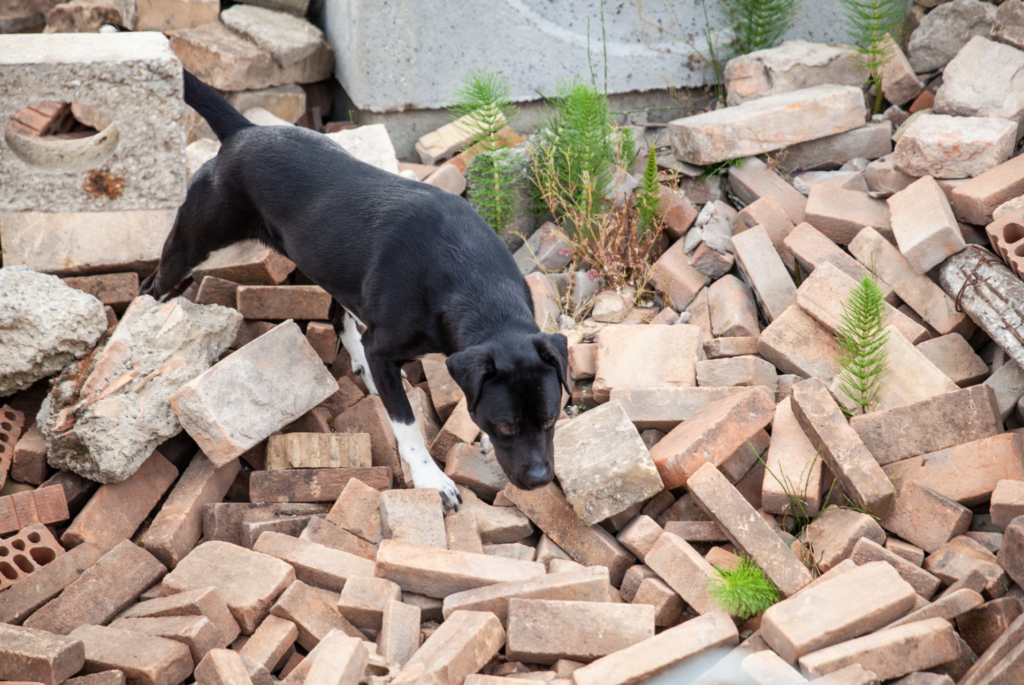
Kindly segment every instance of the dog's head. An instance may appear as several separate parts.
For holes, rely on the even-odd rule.
[[[490,437],[497,460],[512,484],[521,489],[530,490],[549,484],[554,477],[553,428],[560,415],[562,388],[568,389],[567,379],[568,361],[567,340],[564,335],[536,333],[474,346],[454,354],[447,359],[447,369],[466,395],[469,412],[476,423]]]

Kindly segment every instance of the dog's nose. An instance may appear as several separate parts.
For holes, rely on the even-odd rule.
[[[522,479],[524,485],[531,489],[539,488],[544,486],[551,482],[553,475],[551,466],[542,461],[536,461],[523,473]]]

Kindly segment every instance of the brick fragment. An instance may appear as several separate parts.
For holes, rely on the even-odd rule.
[[[808,548],[807,552],[822,571],[828,571],[840,562],[850,557],[855,546],[860,539],[865,538],[879,544],[885,543],[885,533],[873,517],[860,512],[831,506],[825,510],[806,527],[800,537],[801,542]]]
[[[456,592],[501,582],[517,580],[544,575],[545,570],[542,564],[534,562],[514,560],[454,551],[385,539],[380,545],[377,558],[376,576],[385,578],[399,584],[403,590],[438,598],[443,598]]]
[[[965,338],[956,332],[919,343],[917,347],[938,369],[962,389],[982,382],[989,374],[989,367],[974,351]]]
[[[859,566],[876,561],[885,561],[897,570],[900,576],[914,588],[918,595],[926,599],[931,598],[942,584],[938,578],[887,550],[873,541],[862,537],[855,545],[849,558]]]
[[[357,685],[362,677],[367,666],[368,655],[367,648],[360,639],[351,637],[336,629],[326,636],[319,645],[315,656],[310,655],[311,665],[306,678],[308,682],[329,685]]]
[[[58,685],[81,669],[85,662],[85,651],[81,642],[72,638],[52,634],[39,630],[0,624],[0,678],[10,681],[38,682],[47,685]]]
[[[770,422],[775,412],[775,403],[768,391],[762,388],[756,388],[708,404],[666,435],[650,452],[666,486],[672,488],[684,485],[698,468],[707,463],[721,466]]]
[[[893,486],[858,436],[847,423],[835,402],[819,379],[813,378],[793,385],[792,401],[794,413],[799,423],[816,448],[820,448],[823,460],[848,495],[867,512],[881,517],[887,513],[893,497]]]
[[[610,401],[621,403],[628,416],[638,430],[655,429],[666,432],[670,431],[712,402],[745,393],[749,390],[744,387],[722,387],[710,388],[688,387],[676,387],[674,388],[628,388],[611,390]],[[743,338],[721,338],[715,340],[743,340]]]
[[[701,337],[698,327],[684,324],[672,326],[607,326],[599,332],[597,338],[596,372],[593,390],[597,402],[606,402],[611,391],[618,388],[695,386],[695,367],[701,348]],[[638,358],[633,352],[640,347],[648,353]]]
[[[5,539],[0,539],[0,591],[3,591],[49,564],[65,552],[46,526],[40,523],[22,529],[16,534]]]
[[[767,387],[772,393],[777,390],[778,383],[777,372],[774,366],[760,357],[752,356],[735,356],[724,359],[705,360],[697,362],[696,366],[697,384],[702,387],[745,386],[760,386]],[[727,338],[721,338],[717,340],[730,340]]]
[[[326,514],[328,510],[327,506],[322,504],[282,504],[260,503],[223,502],[204,505],[203,511],[203,539],[207,541],[218,541],[229,542],[235,545],[241,545],[242,524],[246,521],[261,521],[282,517],[306,517]]]
[[[962,637],[976,654],[984,654],[992,645],[1024,611],[1019,601],[1012,597],[1002,597],[991,601],[963,613],[956,618],[956,625],[959,632]]]
[[[643,561],[644,557],[664,531],[654,520],[647,516],[641,515],[636,517],[617,534],[617,540],[640,560]]]
[[[705,357],[710,360],[757,354],[757,338],[749,337],[733,337],[731,338],[720,338],[704,341],[703,346]]]
[[[331,365],[334,361],[338,350],[339,340],[338,336],[332,324],[324,322],[312,321],[307,325],[306,336],[308,341],[326,365]]]
[[[1002,480],[1024,480],[1021,461],[1024,456],[1024,436],[1013,433],[1004,433],[888,464],[882,468],[894,482],[914,481],[969,507],[979,504],[989,499],[998,482]]]
[[[589,525],[600,522],[652,497],[664,488],[654,461],[621,404],[611,401],[588,412],[558,429],[554,437],[555,471],[567,500],[583,523]]]
[[[970,510],[954,501],[916,482],[911,481],[903,484],[898,491],[891,511],[882,521],[882,526],[888,531],[920,547],[928,552],[933,552],[951,539],[966,532],[970,526],[972,515]]]
[[[126,685],[126,677],[121,671],[111,670],[88,675],[80,676],[66,680],[67,685]]]
[[[998,368],[984,383],[995,391],[1000,414],[1003,421],[1009,420],[1015,409],[1021,396],[1024,396],[1024,372],[1016,361],[1010,360]]]
[[[215,626],[223,645],[231,644],[240,634],[240,628],[219,590],[214,587],[206,587],[164,597],[160,597],[135,604],[120,614],[119,618],[126,619],[154,617],[178,617],[182,616],[205,617]]]
[[[462,500],[459,510],[471,513],[476,517],[482,543],[487,544],[499,544],[517,542],[527,537],[533,533],[533,528],[528,517],[514,506],[509,505],[501,506],[492,506],[478,499],[473,492],[464,487],[459,489]]]
[[[1002,529],[1006,529],[1012,520],[1024,514],[1024,481],[1004,480],[998,482],[991,496],[990,509],[993,524]]]
[[[817,377],[830,384],[839,369],[834,335],[797,306],[792,306],[762,331],[758,341],[758,350],[761,356],[773,364],[778,370],[788,374],[795,374],[803,378]]]
[[[761,650],[744,657],[740,664],[740,669],[743,674],[759,684],[764,683],[803,683],[807,680],[795,669],[770,650]]]
[[[864,193],[840,188],[831,188],[816,184],[811,186],[807,201],[807,210],[803,220],[810,224],[833,242],[842,245],[848,245],[865,226],[870,226],[883,233],[891,233],[890,210],[884,201],[875,199]]]
[[[168,595],[208,587],[217,587],[244,633],[250,635],[268,613],[273,602],[295,579],[295,571],[292,566],[276,558],[224,542],[211,541],[198,546],[170,573],[163,579],[163,594]]]
[[[299,537],[304,540],[342,551],[373,561],[376,557],[377,545],[370,543],[343,529],[322,519],[313,517],[309,522]]]
[[[383,538],[393,540],[447,549],[447,545],[442,504],[437,491],[433,489],[415,489],[411,490],[392,490],[383,492],[380,497],[380,519]]]
[[[191,461],[141,540],[141,544],[166,566],[171,569],[192,550],[202,535],[204,505],[221,501],[239,472],[240,466],[236,459],[218,468],[200,451]],[[96,497],[106,489],[117,486],[103,485]],[[154,457],[150,458],[136,474],[143,472],[147,465]],[[137,477],[133,475],[125,483]],[[173,474],[168,474],[173,481]]]
[[[334,418],[334,429],[339,433],[365,433],[371,436],[371,461],[374,466],[386,466],[391,468],[393,476],[396,480],[396,486],[404,486],[405,482],[395,437],[385,408],[379,397],[370,395],[359,401]]]
[[[304,414],[338,390],[338,386],[296,324],[286,321],[213,366],[172,394],[171,405],[183,426],[213,463],[219,466],[238,456]],[[283,397],[280,401],[271,403],[239,402],[238,397]],[[261,363],[273,359],[273,364]]]
[[[297,579],[284,591],[270,609],[272,615],[291,621],[298,630],[297,643],[309,652],[333,630],[337,629],[353,637],[364,638],[364,634],[346,620],[337,609],[338,594],[308,585]]]
[[[429,450],[432,456],[439,460],[444,460],[449,450],[454,446],[460,443],[473,443],[480,434],[480,429],[473,420],[468,411],[466,400],[462,399],[456,406],[430,445]]]
[[[895,538],[890,537],[885,542],[884,547],[889,551],[903,558],[917,566],[921,566],[925,555],[924,550],[916,546]]]
[[[742,166],[730,166],[728,174],[730,187],[745,204],[749,205],[760,199],[770,196],[777,200],[793,224],[799,224],[805,220],[807,200],[789,184],[757,158],[751,157],[744,160]]]
[[[709,282],[708,278],[690,265],[684,246],[683,241],[678,240],[656,260],[650,271],[651,284],[664,295],[668,303],[677,311],[685,309],[695,300]]]
[[[298,634],[298,630],[293,622],[270,614],[260,625],[239,650],[240,655],[261,665],[269,671],[275,671],[277,666],[292,648]]]
[[[793,514],[791,496],[795,496],[800,500],[807,515],[814,515],[819,511],[821,503],[822,479],[822,460],[818,451],[804,433],[793,412],[791,398],[787,397],[777,404],[772,427],[770,448],[765,458],[766,466],[762,489],[762,508],[770,514]]]
[[[241,656],[236,652],[225,649],[213,649],[196,665],[195,674],[197,682],[208,683],[212,685],[250,685],[252,682],[247,672]]]
[[[738,264],[750,283],[769,322],[782,315],[785,310],[796,303],[796,287],[777,252],[773,248],[772,240],[765,228],[759,225],[733,236],[732,242]]]
[[[508,642],[506,652],[508,658],[532,663],[551,664],[561,658],[587,662],[631,646],[654,635],[654,608],[647,605],[520,599],[511,599],[509,605]],[[603,626],[600,631],[593,630],[593,626]]]
[[[612,653],[574,671],[572,677],[577,685],[632,685],[646,681],[706,652],[735,646],[738,642],[738,633],[731,619],[724,612],[718,611],[688,621],[625,649]]]
[[[657,578],[650,578],[642,581],[633,599],[632,604],[645,604],[655,607],[655,627],[668,627],[676,625],[685,606],[681,597],[676,593],[663,581]]]
[[[13,480],[24,483],[39,485],[45,481],[48,476],[49,469],[46,460],[46,444],[38,428],[34,425],[23,432],[13,449],[13,456],[11,456],[10,447],[1,445],[10,459],[10,475]],[[0,463],[4,459],[0,455]],[[0,472],[4,468],[0,466]]]
[[[446,421],[456,406],[464,397],[464,393],[448,372],[446,365],[443,359],[428,356],[421,359],[431,400],[438,415],[442,421]]]
[[[237,289],[237,307],[246,319],[282,320],[286,319],[309,320],[325,320],[329,318],[329,311],[332,298],[329,293],[318,286],[264,286],[242,285]]]
[[[576,561],[586,566],[605,566],[609,571],[612,585],[619,584],[627,568],[635,562],[634,557],[600,526],[587,526],[580,521],[557,486],[553,484],[531,491],[520,490],[509,484],[504,491],[507,497],[556,544]]]
[[[760,225],[766,230],[778,255],[789,270],[793,269],[794,255],[784,241],[794,229],[794,224],[790,219],[781,203],[773,196],[767,195],[748,205],[739,212],[737,224],[734,228],[734,233],[744,231],[743,225],[749,228]]]
[[[238,284],[234,282],[213,276],[204,276],[201,280],[195,300],[196,304],[214,304],[237,309],[237,294]]]
[[[67,586],[58,598],[48,603],[25,620],[24,626],[66,635],[79,626],[87,624],[104,624],[137,599],[141,593],[163,577],[167,569],[150,554],[128,540],[124,540],[108,552],[73,582]]]
[[[920,274],[925,274],[949,256],[963,249],[965,244],[953,212],[945,195],[931,176],[925,176],[895,194],[887,200],[892,216],[892,230],[900,250],[913,269]]]
[[[282,469],[315,468],[371,467],[371,440],[368,434],[344,434],[289,433],[283,435],[273,435],[268,438],[267,447],[266,466],[268,470]]]
[[[480,554],[484,553],[479,527],[475,515],[469,511],[462,511],[446,516],[444,521],[447,545],[447,549]]]
[[[52,524],[67,520],[69,516],[63,488],[57,485],[32,490],[27,490],[0,497],[0,535],[13,532],[37,523]]]
[[[682,192],[675,191],[666,186],[660,186],[659,191],[659,215],[665,225],[665,231],[674,241],[683,237],[697,217],[697,211]]]
[[[298,538],[314,517],[306,516],[281,518],[253,521],[246,521],[241,524],[240,543],[243,548],[252,549],[261,535],[266,532],[272,532]]]
[[[708,592],[709,583],[716,577],[714,569],[690,544],[671,533],[666,532],[657,541],[645,558],[650,569],[669,585],[693,610],[702,615],[718,611],[717,605]],[[643,579],[641,572],[637,590]]]
[[[468,676],[479,671],[505,643],[505,632],[493,615],[481,612],[456,612],[433,633],[416,652],[395,679],[400,685],[411,683],[417,685],[432,683],[439,685],[457,685],[465,681]]]
[[[1024,617],[1018,617],[974,664],[964,675],[959,682],[963,685],[995,685],[1002,682],[1012,683],[1024,673]]]
[[[451,448],[445,458],[445,473],[458,484],[466,486],[482,497],[492,498],[508,484],[508,480],[497,461],[493,451],[485,453],[477,443],[472,444],[460,443]]]
[[[833,335],[835,335],[841,322],[842,310],[842,303],[846,301],[856,282],[846,274],[827,262],[818,268],[804,280],[797,292],[797,302],[804,311]],[[926,329],[886,303],[885,308],[888,322],[899,330],[900,334],[912,343],[916,344],[928,338],[929,334]]]
[[[965,182],[954,189],[951,195],[950,204],[957,219],[966,223],[980,226],[990,223],[993,219],[992,213],[999,205],[1024,193],[1024,161],[1015,157]]]
[[[141,685],[177,685],[192,673],[194,664],[188,647],[181,643],[161,637],[146,635],[95,625],[83,625],[72,632],[70,636],[83,642],[85,649],[85,673],[93,673],[108,670],[118,670],[124,673],[129,682]]]
[[[714,520],[733,543],[745,551],[775,584],[784,597],[792,595],[813,579],[807,569],[793,554],[760,516],[713,465],[705,464],[689,479],[687,486],[700,506]]]
[[[397,601],[392,600],[385,603],[382,615],[382,624],[379,640],[379,653],[389,662],[397,664],[400,668],[405,665],[420,646],[420,627],[421,611],[419,607]]]
[[[374,466],[369,468],[348,467],[342,468],[284,469],[269,471],[256,471],[251,474],[249,495],[252,502],[293,503],[329,502],[336,501],[347,483],[354,478],[378,490],[384,490],[392,487],[392,470],[387,466]]]
[[[390,601],[401,601],[402,590],[398,585],[382,578],[362,577],[350,578],[342,590],[338,606],[339,612],[350,622],[357,627],[362,629],[381,630],[384,607]]]
[[[112,622],[108,627],[129,632],[164,637],[186,645],[190,651],[194,662],[199,663],[211,650],[226,647],[228,643],[223,640],[214,624],[204,616],[167,616],[165,617],[131,618],[120,618]]]
[[[373,562],[358,556],[279,533],[264,532],[254,546],[253,551],[285,561],[293,568],[296,579],[317,587],[336,592],[341,592],[350,577],[372,577],[374,570]]]
[[[0,623],[19,625],[35,611],[49,601],[57,596],[103,556],[103,551],[93,545],[86,543],[57,557],[32,573],[30,578],[24,578],[13,584],[0,594]]]
[[[711,329],[714,337],[758,337],[760,330],[758,323],[757,307],[751,288],[734,276],[727,275],[713,282],[708,288],[707,293]]]
[[[831,264],[858,282],[872,272],[852,257],[835,243],[808,223],[803,223],[793,229],[786,240],[786,246],[791,251],[799,265],[802,278],[808,276],[819,266],[825,263]],[[889,285],[881,277],[876,283],[886,295],[886,301],[895,305],[898,299]],[[858,236],[868,231],[878,234],[868,226]],[[849,245],[852,251],[856,239]]]
[[[849,246],[851,253],[866,267],[871,268],[878,278],[891,286],[893,291],[930,325],[943,335],[956,332],[968,338],[976,329],[974,322],[963,312],[957,312],[955,302],[933,281],[916,269],[900,251],[874,229],[867,227],[858,233]]]
[[[531,599],[598,602],[606,602],[609,579],[607,569],[600,567],[591,567],[572,571],[560,572],[523,580],[504,582],[451,594],[444,598],[443,614],[446,619],[458,611],[485,611],[495,614],[503,626],[508,626],[509,602],[513,599]]]
[[[383,538],[379,508],[381,496],[380,491],[367,485],[357,478],[353,478],[346,484],[327,517],[327,521],[373,544],[378,544]]]
[[[934,618],[879,632],[832,646],[804,656],[799,661],[800,668],[812,676],[821,676],[854,663],[858,664],[875,673],[880,680],[893,679],[911,672],[928,669],[956,658],[960,649],[952,627],[945,619]]]
[[[68,277],[61,279],[66,285],[94,296],[103,304],[112,306],[117,313],[123,312],[130,302],[139,295],[139,283],[138,274],[134,272],[123,273],[103,274],[90,276]]]
[[[950,593],[941,595],[932,602],[906,615],[902,618],[889,624],[889,627],[895,627],[906,624],[937,617],[952,621],[954,619],[982,605],[985,601],[978,592],[967,588],[963,588]]]
[[[885,626],[909,612],[915,604],[916,593],[890,565],[876,561],[821,583],[775,605],[765,611],[761,624],[761,635],[771,647],[791,665],[806,654],[867,634]]]

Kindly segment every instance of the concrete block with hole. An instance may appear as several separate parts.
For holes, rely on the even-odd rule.
[[[28,211],[65,212],[176,209],[184,200],[186,191],[185,120],[182,67],[163,35],[154,32],[110,34],[28,34],[0,36],[0,189],[0,212]],[[74,138],[29,134],[10,122],[24,108],[44,102],[74,103],[72,110],[91,112],[82,122],[98,130],[95,134]]]

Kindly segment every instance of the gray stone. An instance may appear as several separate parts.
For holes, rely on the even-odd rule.
[[[383,124],[374,124],[327,134],[329,138],[359,160],[381,169],[397,174],[399,170],[397,157],[386,128]]]
[[[68,141],[25,136],[9,131],[0,141],[0,211],[39,211],[58,212],[175,209],[186,199],[185,114],[181,65],[162,36],[152,31],[111,35],[83,33],[65,34],[29,34],[5,36],[0,58],[0,121],[9,121],[20,109],[40,100],[87,103],[107,115],[113,122],[95,136]],[[145,117],[139,114],[140,103],[145,103]]]
[[[312,55],[318,48],[323,38],[322,32],[312,24],[304,19],[288,14],[261,7],[239,4],[231,7],[221,12],[220,19],[227,26],[269,52],[282,67],[287,67]]]
[[[699,226],[695,226],[689,230],[684,237],[684,252],[690,255],[696,250],[703,241],[703,228]]]
[[[1005,0],[999,7],[996,14],[996,19],[991,28],[990,36],[993,40],[1010,45],[1019,49],[1024,49],[1024,3],[1020,0]]]
[[[890,122],[871,123],[871,124],[839,134],[791,146],[780,160],[781,166],[788,170],[805,169],[816,169],[833,170],[855,158],[877,159],[892,152],[892,127]]]
[[[968,42],[945,68],[943,74],[943,84],[937,91],[933,108],[935,113],[965,116],[996,117],[1010,119],[1018,124],[1018,137],[1024,120],[1024,89],[1007,86],[1024,78],[1024,51],[976,36]]]
[[[587,412],[556,430],[554,439],[555,471],[569,503],[585,525],[591,525],[604,520],[654,496],[664,488],[656,466],[639,434],[619,402],[611,401]]]
[[[993,4],[976,0],[953,0],[926,14],[917,29],[911,34],[908,44],[909,61],[917,73],[926,73],[940,69],[950,62],[965,45],[975,36],[988,36],[992,25],[996,18],[996,8]]]
[[[1016,142],[1017,122],[1002,118],[955,116],[922,113],[904,132],[895,146],[893,165],[897,171],[914,177],[929,176],[939,179],[970,178],[981,174],[1009,159]]]
[[[733,235],[732,226],[733,222],[726,216],[715,216],[705,224],[702,229],[703,241],[712,249],[722,254],[733,253],[732,239]]]
[[[62,374],[39,412],[39,429],[47,441],[47,459],[51,466],[103,483],[120,482],[135,472],[159,444],[179,433],[182,427],[171,407],[170,397],[176,390],[206,370],[234,340],[243,318],[236,310],[216,305],[196,305],[180,297],[163,304],[146,295],[134,300],[106,344],[79,367]]]
[[[863,94],[859,87],[824,85],[763,98],[738,105],[679,119],[668,124],[673,152],[678,159],[687,163],[704,165],[771,152],[795,144],[833,135],[864,126],[865,106]]]
[[[752,52],[732,59],[726,63],[724,74],[728,106],[734,106],[747,101],[820,85],[831,84],[859,86],[866,80],[865,71],[859,66],[860,58],[855,49],[846,45],[808,42],[801,40],[789,40],[776,47]]]
[[[557,226],[551,222],[547,222],[538,229],[514,255],[516,262],[524,276],[538,270],[548,272],[561,270],[568,265],[572,258],[572,245],[565,240]]]
[[[12,266],[0,268],[0,337],[3,341],[3,352],[0,356],[0,398],[31,386],[36,381],[58,372],[70,362],[90,351],[107,328],[106,316],[99,299],[70,287],[54,276],[41,274],[24,267]]]

